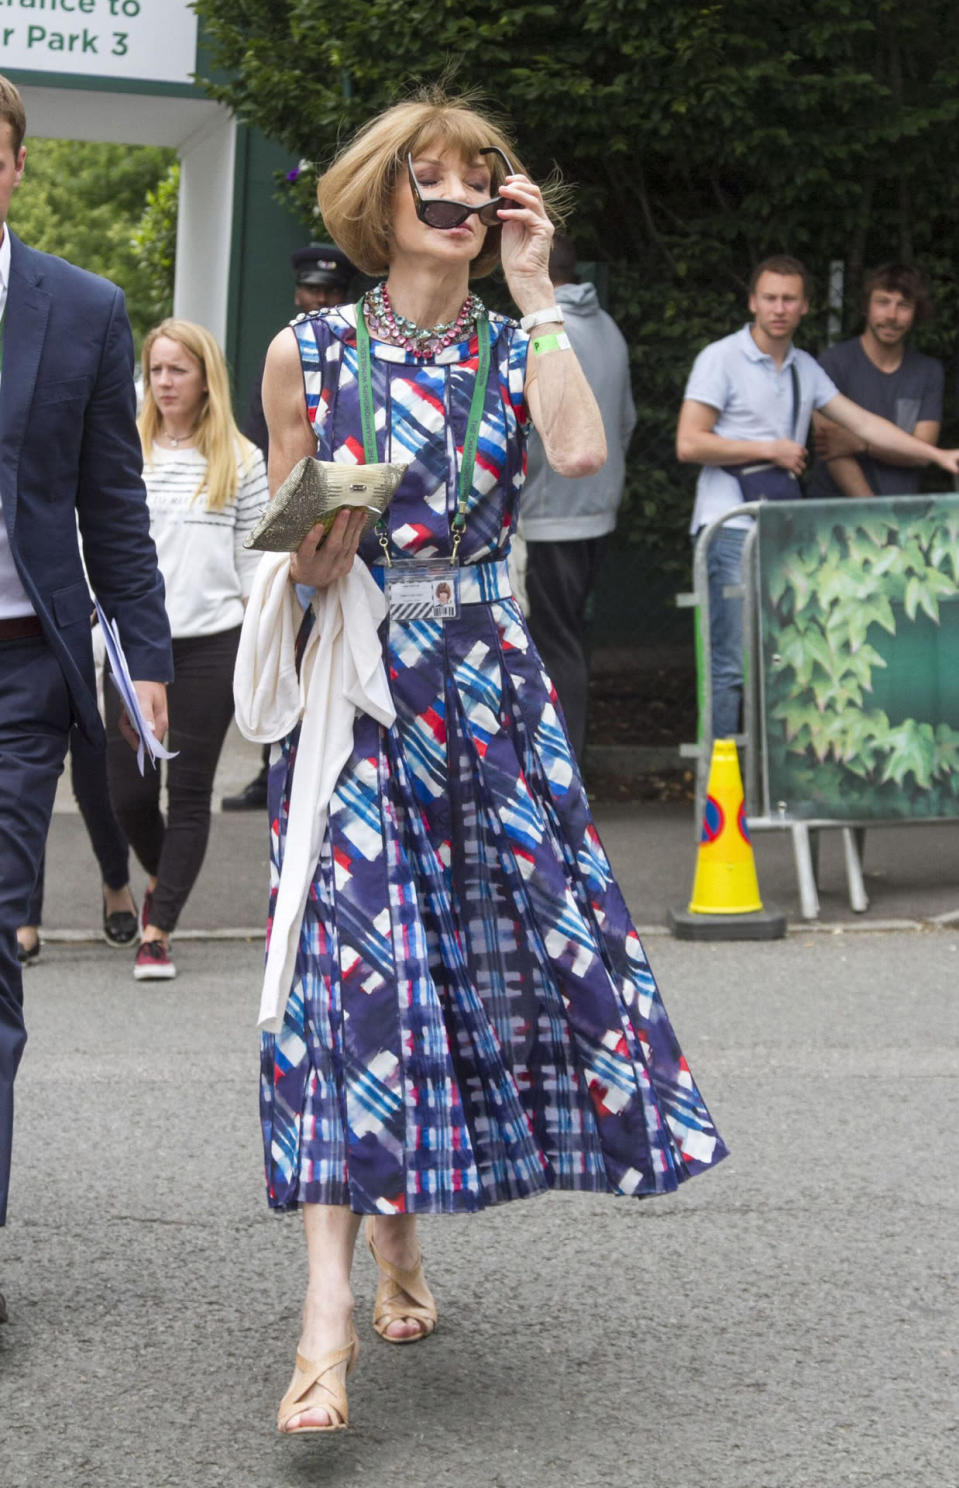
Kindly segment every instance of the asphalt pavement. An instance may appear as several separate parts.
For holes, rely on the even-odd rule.
[[[959,920],[959,822],[876,827],[865,834],[864,877],[870,904],[864,915],[850,909],[839,831],[821,832],[818,930],[930,925]],[[685,907],[692,887],[698,834],[691,806],[678,803],[632,805],[621,801],[594,808],[599,830],[639,928],[659,932],[669,909]],[[258,813],[222,813],[217,809],[206,863],[181,920],[181,941],[194,935],[260,935],[265,916],[268,846],[263,820]],[[52,941],[99,936],[99,885],[86,834],[64,777],[61,783],[49,842],[44,934]],[[791,842],[787,832],[769,831],[755,834],[754,849],[762,897],[786,911],[792,929],[803,928]],[[260,748],[244,741],[234,727],[230,730],[216,779],[215,803],[240,789],[259,769]],[[132,882],[139,895],[144,877],[132,863]]]
[[[389,1348],[370,1329],[374,1275],[367,1255],[358,1255],[355,1277],[363,1354],[350,1382],[351,1430],[328,1438],[279,1439],[272,1421],[291,1369],[305,1264],[299,1218],[270,1215],[261,1190],[255,1024],[266,872],[265,823],[256,816],[216,814],[207,863],[176,943],[177,981],[135,985],[129,956],[97,941],[97,880],[79,820],[63,796],[51,833],[45,951],[25,979],[30,1039],[20,1075],[10,1224],[0,1235],[0,1278],[12,1319],[0,1332],[0,1488],[205,1488],[368,1483],[458,1488],[839,1488],[950,1488],[957,1480],[956,1210],[959,1205],[957,1012],[959,848],[953,828],[902,828],[870,833],[866,863],[872,906],[864,917],[848,911],[839,852],[824,851],[820,926],[801,924],[788,844],[765,837],[756,844],[761,890],[790,911],[790,933],[783,942],[704,944],[672,941],[661,925],[667,908],[687,898],[696,854],[688,807],[598,807],[599,827],[646,943],[682,1044],[733,1155],[671,1197],[647,1201],[556,1194],[463,1219],[426,1221],[422,1234],[442,1320],[434,1338],[414,1348]],[[257,751],[230,741],[219,788],[233,790],[254,771]]]

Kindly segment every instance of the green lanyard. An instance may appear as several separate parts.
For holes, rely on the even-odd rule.
[[[457,564],[459,546],[466,528],[467,512],[490,367],[490,335],[488,318],[484,312],[476,321],[479,359],[469,414],[460,470],[457,508],[451,524],[452,541],[451,564]],[[356,305],[358,372],[358,381],[365,462],[378,463],[379,455],[375,430],[375,418],[370,341],[361,301]],[[389,536],[382,518],[377,524],[378,540],[389,566]]]

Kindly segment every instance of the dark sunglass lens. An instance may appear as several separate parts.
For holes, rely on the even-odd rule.
[[[454,202],[428,200],[424,202],[423,218],[430,226],[440,229],[450,229],[462,225],[470,214],[465,208]]]
[[[496,197],[481,208],[478,214],[480,221],[486,225],[501,225],[498,213],[499,209],[507,204],[502,198]]]

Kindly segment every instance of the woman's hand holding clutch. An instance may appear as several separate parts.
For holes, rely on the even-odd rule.
[[[405,463],[374,463],[358,465],[322,461],[308,456],[300,459],[289,472],[276,491],[266,510],[243,545],[249,549],[296,552],[317,524],[325,530],[331,527],[336,516],[344,507],[363,512],[367,530],[382,519],[407,467]]]
[[[318,588],[323,588],[349,573],[366,526],[366,514],[364,510],[343,508],[337,515],[327,532],[323,521],[318,522],[310,530],[296,552],[291,555],[290,575],[292,582]]]

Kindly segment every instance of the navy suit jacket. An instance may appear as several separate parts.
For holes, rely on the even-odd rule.
[[[122,293],[115,285],[53,256],[27,248],[11,233],[11,260],[0,385],[0,496],[12,554],[23,584],[66,679],[77,724],[96,743],[104,736],[97,708],[91,640],[89,591],[80,557],[77,517],[91,586],[109,618],[115,618],[134,679],[172,681],[170,635],[143,484],[141,448],[135,422],[132,340]]]

